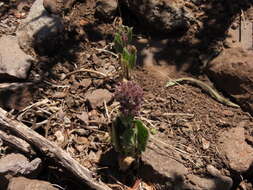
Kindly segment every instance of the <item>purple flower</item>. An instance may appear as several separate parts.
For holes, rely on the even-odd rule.
[[[128,43],[128,38],[127,34],[123,33],[122,32],[121,38],[123,42],[124,46]]]
[[[127,116],[131,116],[133,117],[137,115],[138,115],[142,101],[143,101],[143,96],[144,94],[142,88],[137,84],[131,81],[126,81],[128,82],[121,82],[117,88],[115,94],[115,99],[120,102],[120,109],[122,113],[123,114]]]

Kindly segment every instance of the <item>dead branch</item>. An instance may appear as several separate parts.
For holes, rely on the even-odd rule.
[[[81,165],[62,149],[55,144],[43,137],[33,130],[22,123],[7,117],[7,112],[0,108],[0,130],[8,130],[12,133],[28,142],[32,145],[38,149],[46,156],[53,159],[60,165],[65,169],[75,176],[82,182],[89,186],[91,188],[97,190],[111,190],[111,188],[110,188],[101,182],[97,182],[92,176],[93,173],[86,168]]]
[[[8,134],[3,131],[0,130],[0,139],[2,139],[5,143],[11,147],[20,151],[26,154],[35,154],[35,152],[30,145],[31,144],[29,144],[25,141],[24,140],[12,135]]]

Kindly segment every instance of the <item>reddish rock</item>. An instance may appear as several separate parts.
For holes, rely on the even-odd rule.
[[[148,145],[145,151],[142,155],[142,159],[143,163],[142,167],[140,169],[141,178],[159,186],[161,186],[161,189],[184,189],[185,183],[184,177],[188,172],[188,170],[182,163],[178,162],[182,159],[178,156],[175,156],[175,160],[166,154],[163,149],[157,148],[157,146],[151,141],[149,141]],[[166,141],[166,143],[172,143],[167,141]],[[174,183],[169,183],[172,182]]]
[[[98,90],[94,90],[91,94],[86,95],[88,96],[86,97],[91,107],[94,109],[97,107],[99,107],[103,105],[105,100],[106,104],[107,103],[112,100],[113,96],[113,94],[107,90],[105,89],[96,89]]]
[[[246,111],[250,112],[253,116],[253,62],[252,64],[253,51],[246,51],[240,48],[232,48],[230,49],[226,49],[216,58],[209,64],[207,69],[207,73],[209,77],[215,84],[219,88],[235,99],[238,104]]]
[[[193,184],[194,184],[194,188],[191,189],[198,190],[230,190],[232,186],[232,180],[233,179],[229,178],[231,180],[227,181],[222,180],[224,179],[218,178],[210,178],[200,177],[196,175],[191,174],[187,176],[188,180]]]
[[[244,132],[245,132],[244,128],[240,127],[236,127],[238,128],[233,128],[220,134],[218,145],[219,153],[220,153],[222,157],[227,158],[224,160],[228,166],[229,167],[235,171],[239,173],[247,172],[250,168],[250,167],[253,162],[253,149],[245,140],[245,136]]]
[[[16,177],[11,179],[9,184],[7,190],[57,190],[57,188],[53,187],[49,182],[38,180],[33,180],[22,177]]]

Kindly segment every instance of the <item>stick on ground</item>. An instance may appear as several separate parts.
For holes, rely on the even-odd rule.
[[[1,139],[8,145],[13,148],[22,152],[26,154],[35,154],[34,150],[32,148],[29,143],[28,143],[22,139],[19,138],[10,134],[5,133],[5,132],[0,130],[0,139]]]
[[[111,190],[111,188],[110,188],[101,182],[97,182],[92,176],[92,172],[88,170],[88,169],[81,165],[75,160],[66,152],[55,144],[51,142],[33,130],[22,123],[7,117],[7,112],[0,108],[0,129],[1,131],[5,130],[9,130],[10,132],[26,141],[38,149],[46,156],[53,159],[61,166],[75,176],[82,182],[89,186],[91,188],[95,190]]]

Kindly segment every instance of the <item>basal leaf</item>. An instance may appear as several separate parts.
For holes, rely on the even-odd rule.
[[[122,58],[127,62],[129,62],[130,56],[129,52],[128,52],[127,48],[123,48]]]
[[[124,154],[130,155],[134,155],[135,153],[136,146],[137,140],[136,138],[137,132],[135,127],[131,127],[126,129],[125,130],[122,136],[122,139],[121,139],[123,151],[126,153]]]
[[[128,40],[128,44],[131,44],[133,36],[133,28],[131,27],[127,27],[127,34]]]
[[[148,141],[149,135],[148,129],[146,128],[142,122],[143,121],[138,120],[134,120],[135,126],[136,124],[137,132],[137,138],[138,146],[137,148],[139,152],[141,152],[145,151],[146,146]]]
[[[122,53],[123,51],[123,46],[124,48],[123,42],[121,38],[121,35],[118,33],[116,33],[114,37],[114,47],[116,52],[118,53]]]
[[[118,128],[120,127],[121,123],[119,117],[114,121],[116,122],[113,122],[112,127],[110,132],[112,145],[113,145],[116,151],[119,152],[120,150],[119,134],[119,130]]]
[[[135,67],[137,58],[137,51],[135,47],[133,46],[131,46],[129,51],[130,53],[129,54],[129,58],[128,63],[130,68],[133,69]]]

